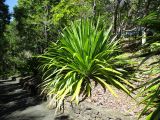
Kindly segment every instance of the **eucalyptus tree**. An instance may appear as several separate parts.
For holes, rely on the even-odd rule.
[[[35,53],[42,53],[44,49],[48,46],[49,41],[50,41],[55,38],[53,38],[53,27],[54,27],[51,20],[51,16],[52,16],[51,12],[52,4],[53,6],[56,2],[56,0],[51,2],[51,0],[35,1],[30,0],[26,1],[24,0],[20,0],[18,1],[18,5],[15,9],[15,20],[18,22],[17,27],[18,30],[22,40],[23,40],[24,46],[23,50],[24,49],[28,49]]]
[[[6,31],[6,26],[9,22],[10,21],[10,17],[8,9],[8,7],[5,3],[5,0],[1,0],[0,3],[0,57],[1,55],[0,60],[0,75],[1,73],[1,72],[5,72],[6,65],[5,60],[5,54],[7,50],[8,45],[7,41],[4,36],[4,32]]]
[[[36,53],[43,53],[44,49],[48,46],[50,41],[56,41],[59,31],[63,28],[71,21],[81,18],[85,18],[89,16],[93,16],[93,2],[96,3],[92,0],[49,0],[37,1],[27,0],[29,1],[24,0],[20,0],[18,1],[18,5],[19,6],[15,7],[15,13],[14,15],[17,22],[17,28],[19,32],[19,34],[23,42],[23,49],[29,48],[31,50]]]
[[[8,24],[10,20],[9,11],[8,12],[8,7],[5,3],[5,0],[1,0],[0,3],[0,35],[2,35],[6,29],[6,24]]]
[[[20,48],[21,41],[17,31],[16,26],[17,22],[15,21],[11,21],[9,25],[7,25],[6,29],[7,29],[5,33],[4,32],[4,36],[8,43],[8,49],[6,54],[7,64],[8,64],[7,69],[7,73],[10,74],[15,74],[17,71],[18,64],[20,64],[21,58],[22,57],[18,54],[21,53],[18,51],[21,51],[21,46]]]
[[[52,8],[53,14],[53,21],[55,25],[62,25],[62,26],[69,23],[69,22],[74,20],[77,19],[84,18],[88,17],[93,16],[93,0],[61,0],[59,3]]]

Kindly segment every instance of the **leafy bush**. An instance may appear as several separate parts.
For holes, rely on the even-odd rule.
[[[102,28],[99,27],[99,19],[96,24],[92,20],[87,19],[81,20],[73,22],[70,26],[65,28],[61,34],[58,42],[51,45],[48,49],[46,53],[39,57],[43,64],[39,67],[44,73],[43,77],[44,81],[42,85],[45,89],[42,91],[47,91],[48,95],[54,95],[53,99],[56,99],[58,103],[58,109],[65,98],[70,96],[71,100],[76,102],[78,105],[79,101],[79,97],[85,98],[91,96],[92,82],[101,84],[103,88],[108,89],[113,95],[117,96],[113,90],[110,85],[112,85],[124,91],[128,94],[130,93],[123,83],[128,86],[132,86],[127,80],[123,78],[123,74],[128,72],[122,68],[123,64],[127,65],[127,63],[123,58],[122,60],[122,55],[119,54],[118,41],[115,40],[115,38],[111,39],[111,30],[112,26],[106,31]]]
[[[155,30],[160,31],[159,26],[160,28],[160,23],[159,18],[160,20],[160,14],[157,12],[152,12],[150,13],[146,16],[138,20],[138,24],[144,26],[148,26],[146,27],[151,28]]]

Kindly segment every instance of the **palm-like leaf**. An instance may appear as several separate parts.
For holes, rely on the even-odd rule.
[[[141,100],[140,104],[145,104],[145,106],[139,117],[139,118],[144,114],[149,112],[147,111],[151,111],[149,115],[147,116],[146,120],[159,120],[160,118],[160,76],[157,77],[153,79],[148,81],[142,85],[141,85],[140,89],[141,87],[142,91],[140,94],[140,96],[141,96],[145,97]],[[153,74],[151,75],[159,73],[160,71],[159,69],[153,67],[153,68],[149,71]]]
[[[129,90],[121,83],[125,83],[129,86],[133,86],[129,82],[122,77],[125,71],[119,68],[121,64],[126,62],[120,62],[121,57],[118,57],[118,52],[117,41],[110,39],[112,25],[106,32],[103,28],[100,29],[98,24],[95,26],[91,19],[82,20],[73,22],[70,26],[65,28],[62,33],[58,43],[54,43],[49,47],[47,52],[43,56],[39,56],[42,60],[43,64],[40,68],[45,72],[43,76],[44,80],[43,86],[45,91],[47,91],[49,95],[54,95],[54,97],[58,102],[58,106],[59,108],[64,98],[68,96],[72,96],[71,101],[75,100],[78,105],[79,100],[79,96],[82,95],[82,97],[91,96],[91,82],[93,81],[102,85],[103,87],[108,89],[113,95],[117,96],[113,89],[109,86],[112,85],[124,91],[129,94]]]
[[[139,103],[142,104],[146,104],[145,108],[144,108],[139,117],[140,118],[144,113],[148,113],[148,111],[152,110],[152,112],[147,116],[147,120],[158,120],[160,118],[159,114],[160,116],[160,111],[159,113],[160,109],[160,77],[158,77],[154,79],[149,81],[142,86],[146,87],[141,89],[143,89],[143,92],[140,94],[143,96],[145,96],[141,102]]]

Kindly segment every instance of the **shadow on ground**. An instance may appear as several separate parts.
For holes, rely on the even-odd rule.
[[[49,110],[46,106],[46,102],[42,101],[39,96],[32,96],[34,95],[21,88],[23,87],[21,81],[17,78],[13,80],[12,79],[4,80],[0,80],[0,120],[71,120],[69,117],[69,115],[62,115],[54,117],[54,110]]]
[[[58,117],[57,117],[53,120],[72,120],[71,117],[70,119],[68,115],[63,115]]]
[[[21,111],[27,108],[28,107],[37,105],[41,103],[41,101],[38,97],[34,96],[34,97],[29,94],[31,93],[29,93],[25,90],[21,89],[22,87],[16,79],[12,80],[12,79],[8,80],[0,80],[0,120],[4,120],[8,117],[7,116],[16,111]]]

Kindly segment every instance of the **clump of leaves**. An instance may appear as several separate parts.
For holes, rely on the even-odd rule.
[[[76,102],[78,105],[80,96],[84,98],[91,96],[91,91],[92,87],[91,85],[92,81],[98,83],[103,87],[108,89],[113,95],[117,96],[113,89],[109,86],[112,85],[122,90],[128,94],[131,94],[124,84],[128,86],[133,86],[127,80],[123,78],[124,73],[128,73],[120,66],[126,65],[126,60],[122,59],[122,55],[119,55],[118,41],[115,40],[115,38],[111,39],[111,32],[112,26],[106,31],[102,28],[99,27],[99,19],[96,24],[92,20],[86,19],[82,20],[72,22],[70,26],[66,27],[62,32],[58,42],[53,44],[49,47],[47,52],[40,57],[42,62],[41,69],[44,73],[43,77],[44,81],[41,85],[44,87],[44,91],[47,91],[48,95],[54,95],[53,99],[55,99],[58,103],[57,107],[59,108],[63,101],[66,97],[70,96],[71,100]]]
[[[144,26],[148,26],[146,27],[151,28],[159,31],[160,23],[160,14],[156,12],[151,12],[151,13],[144,17],[138,20],[138,24]]]
[[[145,106],[139,117],[139,118],[144,114],[148,114],[149,112],[149,114],[146,118],[146,120],[159,120],[160,118],[160,76],[157,75],[160,73],[160,70],[157,65],[156,67],[154,67],[146,73],[149,73],[147,74],[151,73],[151,75],[156,76],[158,76],[153,79],[149,80],[141,86],[142,92],[140,94],[143,98],[140,103],[141,104],[145,104]],[[159,64],[160,61],[156,61],[158,62],[151,63],[154,64]]]
[[[144,104],[146,105],[142,112],[141,111],[140,118],[143,114],[148,113],[149,110],[150,112],[150,114],[148,115],[146,120],[159,120],[160,118],[160,83],[159,85],[160,81],[160,77],[158,77],[154,79],[149,82],[147,82],[148,86],[144,89],[143,96],[145,96],[143,100],[139,103]]]

